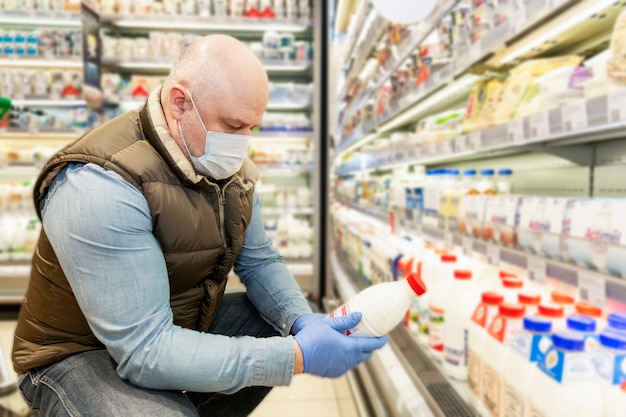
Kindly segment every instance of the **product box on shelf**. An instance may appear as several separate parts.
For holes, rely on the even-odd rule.
[[[490,197],[488,203],[485,208],[485,219],[483,233],[483,238],[508,246],[516,246],[517,237],[516,230],[519,214],[520,203],[523,197],[516,195],[500,195]]]
[[[563,222],[567,205],[572,199],[552,197],[525,197],[522,201],[520,209],[520,214],[517,232],[517,241],[520,248],[535,254],[557,260],[564,260],[562,237]]]
[[[461,200],[458,221],[458,232],[464,234],[477,238],[482,238],[483,234],[485,210],[486,205],[491,196],[478,194],[474,195],[467,195]]]
[[[626,218],[623,214],[626,210],[626,200],[620,199],[590,199],[586,200],[574,200],[567,203],[563,227],[563,243],[566,260],[576,265],[618,277],[626,277]]]

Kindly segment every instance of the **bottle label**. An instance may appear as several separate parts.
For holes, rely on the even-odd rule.
[[[613,385],[622,385],[626,379],[626,355],[616,355],[602,348],[592,350],[590,354],[592,361],[600,377]]]
[[[480,386],[482,367],[482,361],[479,355],[476,354],[472,349],[468,349],[468,385],[471,390],[476,396],[480,397]]]
[[[429,344],[430,348],[438,352],[443,352],[443,336],[444,314],[444,310],[434,307],[431,305],[430,309],[429,334]]]
[[[499,417],[501,397],[501,390],[502,382],[499,373],[486,363],[483,363],[482,391],[483,403],[485,407],[493,417]]]
[[[468,353],[467,355],[469,330],[466,327],[449,320],[444,323],[443,330],[444,360],[450,365],[460,368],[466,368],[468,365]]]
[[[546,374],[558,382],[570,382],[595,380],[597,374],[594,364],[586,352],[570,352],[566,353],[552,346],[546,354],[542,361],[538,363],[540,369]]]
[[[354,302],[355,301],[350,301],[345,304],[341,306],[334,311],[329,314],[329,317],[340,317],[345,316],[358,311]],[[349,336],[351,335],[360,336],[371,336],[359,323],[354,327],[350,329],[341,332]]]
[[[518,319],[510,319],[502,315],[498,315],[489,326],[488,331],[490,335],[501,343],[508,344],[512,338],[521,328],[522,324],[522,320]]]
[[[523,330],[521,330],[512,337],[510,344],[514,351],[515,351],[531,362],[538,362],[542,360],[550,347],[552,346],[551,340],[549,336],[538,334],[533,334]]]
[[[505,385],[503,403],[503,417],[524,417],[524,411],[527,407],[527,400],[513,386],[507,383]]]

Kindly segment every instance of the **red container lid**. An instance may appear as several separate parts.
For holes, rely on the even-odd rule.
[[[574,304],[575,300],[573,297],[561,292],[557,291],[552,291],[551,294],[551,301],[555,303],[562,304]]]
[[[599,307],[584,301],[580,301],[575,304],[575,309],[578,314],[590,317],[597,318],[602,318],[602,309]]]
[[[523,318],[525,314],[525,308],[523,305],[511,303],[504,303],[499,305],[499,314],[507,317],[514,318]]]
[[[553,318],[560,318],[564,317],[564,311],[562,306],[557,304],[540,304],[538,307],[538,314],[541,316]]]
[[[481,294],[481,301],[486,304],[493,305],[500,305],[504,300],[504,298],[502,294],[495,292],[485,292]]]
[[[454,277],[455,279],[464,280],[468,280],[472,278],[472,272],[469,270],[455,270],[454,273]]]
[[[439,255],[443,255],[448,254],[448,250],[447,249],[443,249],[435,248],[434,250],[435,254]]]
[[[501,280],[503,287],[508,288],[522,288],[524,283],[523,280],[516,278],[506,278]]]
[[[515,274],[502,270],[501,271],[500,269],[499,274],[500,279],[511,278],[517,278],[519,277]]]
[[[519,303],[523,304],[532,305],[539,305],[541,301],[541,295],[536,293],[531,293],[525,292],[527,293],[518,293],[518,299]]]
[[[407,276],[407,281],[415,293],[419,296],[425,293],[427,289],[426,286],[422,280],[417,274],[412,273]]]
[[[450,254],[442,254],[441,257],[441,262],[457,262],[457,258],[456,255]]]
[[[437,246],[435,244],[431,243],[425,243],[424,248],[427,249],[431,249],[436,250],[437,248]]]

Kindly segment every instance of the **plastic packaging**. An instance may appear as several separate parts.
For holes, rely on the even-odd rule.
[[[574,297],[568,295],[558,291],[552,291],[550,295],[551,295],[551,300],[553,303],[561,305],[563,307],[565,316],[568,316],[575,313],[575,301]]]
[[[566,322],[563,307],[560,305],[552,303],[542,303],[538,306],[537,315],[544,317],[552,321],[552,330],[557,331],[562,330],[566,328]]]
[[[512,173],[513,173],[511,169],[500,169],[498,172],[498,176],[496,184],[496,190],[498,194],[510,194],[512,189]]]
[[[443,368],[449,376],[455,379],[465,381],[467,377],[468,357],[468,340],[472,313],[478,300],[478,294],[475,289],[471,270],[454,270],[454,280],[450,286],[444,308],[445,319],[443,327]]]
[[[594,364],[589,353],[585,352],[584,347],[585,343],[582,335],[569,331],[559,331],[552,336],[553,344],[544,357],[538,364],[539,371],[534,373],[531,383],[533,387],[531,397],[533,416],[550,417],[559,417],[563,416],[576,417],[604,416],[604,405],[603,388],[599,381]]]
[[[430,293],[429,312],[429,324],[428,335],[429,339],[428,343],[429,347],[429,351],[437,360],[441,360],[443,356],[443,328],[445,320],[445,306],[447,299],[448,290],[453,280],[453,272],[457,265],[457,257],[454,255],[442,255],[440,264],[435,271],[435,278],[431,287]]]
[[[595,320],[590,317],[579,315],[573,315],[568,317],[566,321],[568,330],[579,334],[583,336],[585,343],[585,350],[588,352],[598,347],[599,343],[596,331],[597,326]]]
[[[522,289],[524,285],[524,281],[518,278],[505,278],[501,280],[502,287],[500,290],[503,294],[505,298],[505,302],[515,303],[518,302],[518,295]]]
[[[526,291],[520,291],[517,296],[517,302],[525,307],[527,316],[537,315],[538,307],[541,302],[541,295],[537,293]]]
[[[393,282],[387,282],[371,286],[362,291],[346,303],[331,313],[330,317],[340,317],[356,312],[360,312],[364,315],[358,325],[346,331],[347,335],[379,337],[386,334],[402,321],[415,297],[425,293],[426,287],[420,278],[416,274],[411,274],[406,279]]]

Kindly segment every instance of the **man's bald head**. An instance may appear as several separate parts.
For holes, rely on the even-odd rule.
[[[220,99],[219,96],[237,91],[241,93],[241,89],[252,90],[269,90],[267,76],[263,65],[247,46],[235,38],[224,35],[208,35],[194,42],[187,47],[179,57],[173,66],[164,84],[163,97],[167,98],[168,90],[176,83],[183,85],[194,91],[194,99],[204,104],[205,100],[213,98]]]

